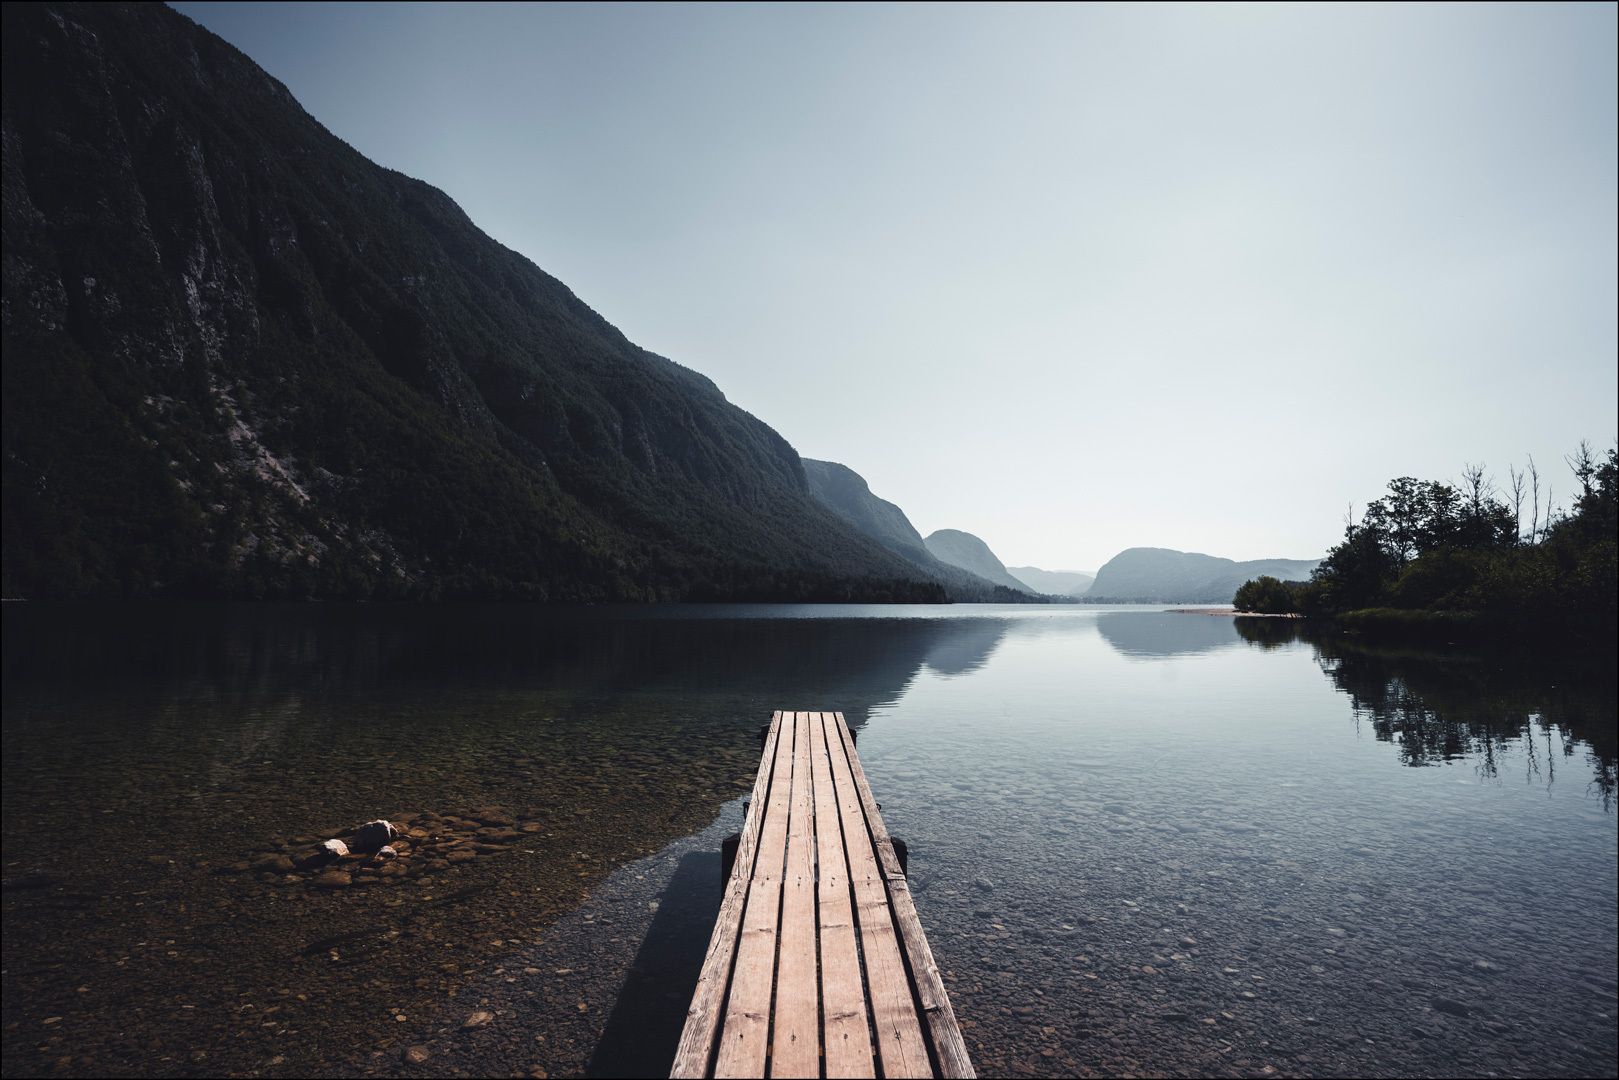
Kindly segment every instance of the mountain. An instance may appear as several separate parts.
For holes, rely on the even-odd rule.
[[[919,565],[931,565],[938,561],[928,552],[923,539],[900,507],[873,494],[864,478],[842,464],[804,458],[802,462],[811,494],[855,527],[890,550]]]
[[[370,162],[304,112],[284,86],[227,43],[161,4],[5,4],[3,11],[3,305],[4,450],[3,589],[5,596],[508,597],[560,600],[751,599],[945,600],[942,588],[813,498],[798,453],[771,427],[731,404],[708,378],[637,346],[556,279],[481,232],[443,191]]]
[[[1007,567],[1008,573],[1035,591],[1043,594],[1063,596],[1075,596],[1083,594],[1095,580],[1095,575],[1087,572],[1059,571],[1048,571],[1032,567]]]
[[[1201,554],[1158,548],[1131,548],[1122,552],[1102,566],[1086,596],[1090,599],[1174,603],[1230,603],[1237,588],[1250,579],[1264,574],[1283,580],[1306,580],[1320,560],[1265,559],[1242,562]]]
[[[930,534],[924,541],[928,551],[941,561],[969,571],[995,584],[1024,593],[1032,594],[1038,592],[1008,573],[1007,569],[982,540],[972,534],[957,530],[943,529]]]
[[[927,549],[926,543],[900,507],[874,495],[863,477],[839,463],[802,459],[811,494],[846,521],[890,550],[910,561],[926,579],[942,584],[955,600],[967,602],[1024,602],[1027,590],[993,582],[960,567],[940,560]]]

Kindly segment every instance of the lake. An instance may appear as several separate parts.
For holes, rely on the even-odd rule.
[[[719,839],[737,827],[772,709],[838,709],[860,733],[859,753],[890,830],[909,841],[911,888],[981,1075],[1613,1076],[1619,958],[1614,669],[1458,646],[1395,647],[1303,628],[1299,622],[1102,607],[87,605],[4,604],[4,1070],[7,1074],[186,1075],[614,1075],[666,1071],[719,898]],[[466,832],[464,861],[416,859],[412,873],[328,889],[271,865],[331,833],[376,817]],[[464,1030],[474,1009],[495,1019]]]

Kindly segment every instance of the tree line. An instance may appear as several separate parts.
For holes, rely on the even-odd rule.
[[[1616,619],[1616,532],[1619,528],[1619,455],[1614,448],[1600,456],[1584,441],[1566,460],[1579,486],[1568,509],[1558,510],[1552,483],[1545,482],[1532,459],[1524,469],[1509,468],[1508,487],[1499,490],[1482,465],[1465,465],[1459,484],[1400,477],[1389,482],[1387,493],[1367,506],[1359,522],[1346,515],[1344,540],[1330,550],[1307,582],[1285,582],[1264,576],[1240,586],[1233,601],[1238,611],[1333,616],[1383,614],[1385,622],[1442,614],[1486,624],[1528,627],[1605,629],[1610,635]]]

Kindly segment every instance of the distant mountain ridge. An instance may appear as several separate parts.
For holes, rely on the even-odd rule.
[[[1306,580],[1320,560],[1261,559],[1242,562],[1172,549],[1140,547],[1124,550],[1101,567],[1085,598],[1106,599],[1124,602],[1193,603],[1230,603],[1238,587],[1251,578],[1267,575],[1283,580]]]
[[[1034,596],[1038,592],[1011,575],[985,542],[973,534],[951,529],[940,529],[925,538],[926,549],[941,561],[966,570],[995,584]]]
[[[1095,580],[1095,575],[1087,572],[1069,571],[1049,571],[1030,566],[1006,568],[1009,574],[1026,584],[1030,589],[1043,594],[1061,596],[1082,596]]]
[[[935,561],[928,551],[922,537],[899,506],[872,493],[866,480],[847,466],[838,463],[804,458],[802,462],[810,492],[851,524],[892,551],[919,565],[929,565]]]
[[[1021,602],[1027,599],[1029,590],[1021,585],[1013,586],[986,577],[936,556],[899,506],[876,496],[862,476],[843,464],[804,458],[803,462],[810,492],[847,522],[895,553],[909,560],[925,577],[946,587],[954,599],[970,602]],[[989,558],[999,566],[992,553]]]

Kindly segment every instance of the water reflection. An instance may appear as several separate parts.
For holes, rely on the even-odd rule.
[[[1095,616],[1097,629],[1110,646],[1128,657],[1155,658],[1202,653],[1239,644],[1243,641],[1233,626],[1233,619],[1221,616],[1183,615],[1167,619],[1158,611],[1100,612]]]
[[[1495,648],[1383,646],[1301,620],[1237,617],[1234,628],[1242,639],[1265,650],[1306,641],[1335,687],[1351,699],[1355,720],[1368,724],[1378,740],[1395,745],[1402,764],[1419,767],[1469,759],[1482,777],[1499,778],[1506,761],[1520,755],[1525,779],[1553,784],[1560,762],[1583,759],[1582,781],[1588,781],[1605,810],[1613,807],[1616,790],[1615,714],[1619,709],[1611,671],[1593,670],[1583,660],[1540,651]]]
[[[973,619],[939,624],[935,632],[939,635],[926,654],[925,661],[928,668],[941,675],[952,676],[968,674],[983,667],[1007,634],[1008,621],[996,619]]]
[[[4,607],[4,681],[13,702],[52,686],[67,686],[75,696],[98,686],[127,693],[131,683],[177,693],[257,697],[263,704],[232,738],[250,752],[297,714],[302,692],[368,695],[380,688],[454,684],[542,689],[550,694],[709,692],[721,687],[732,697],[756,696],[760,708],[841,709],[852,726],[860,727],[874,708],[892,702],[924,665],[939,674],[960,675],[982,668],[1006,633],[1008,622],[993,618],[718,618],[707,608],[567,608],[488,604],[424,605],[266,604],[12,605]]]
[[[757,726],[773,707],[838,708],[865,731],[859,749],[890,826],[912,841],[912,889],[985,1075],[1255,1073],[1333,1059],[1337,1074],[1612,1073],[1613,813],[1614,767],[1614,681],[1477,650],[1378,649],[1288,621],[1050,607],[929,609],[392,607],[326,605],[4,606],[5,1013],[5,1073],[45,1074],[71,1054],[75,1070],[125,1075],[231,1071],[281,1075],[400,1072],[403,1046],[430,1041],[440,1073],[660,1071],[704,947],[714,902],[715,827],[729,831],[758,761]],[[485,806],[539,828],[522,844],[429,877],[326,892],[292,876],[231,870],[283,838],[405,810],[464,816]],[[1519,1029],[1553,1022],[1583,1049],[1527,1047]],[[507,1011],[483,1036],[460,1029],[475,1000]],[[1520,766],[1553,789],[1477,783],[1469,770],[1508,778]],[[243,1021],[250,1001],[297,1032]],[[1433,1013],[1435,997],[1467,1002],[1472,1017]]]

